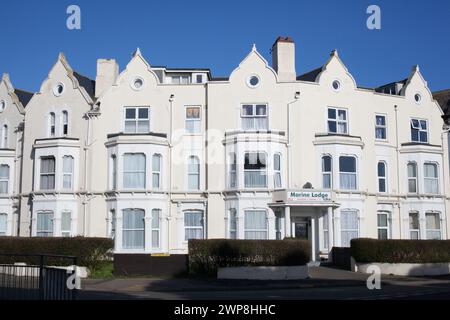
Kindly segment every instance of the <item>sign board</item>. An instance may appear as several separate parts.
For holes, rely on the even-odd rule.
[[[288,191],[287,194],[287,201],[300,202],[327,202],[331,201],[332,195],[331,197],[331,192],[313,191]]]

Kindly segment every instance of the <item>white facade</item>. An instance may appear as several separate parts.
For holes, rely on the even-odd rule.
[[[173,69],[151,66],[138,49],[122,73],[114,60],[99,59],[96,83],[73,71],[62,54],[26,108],[22,174],[16,176],[21,186],[19,232],[21,236],[89,236],[114,237],[116,253],[185,253],[188,238],[281,239],[287,237],[311,239],[315,259],[326,257],[333,246],[348,246],[351,239],[357,237],[407,239],[448,239],[449,170],[447,133],[442,130],[442,111],[432,96],[418,68],[414,68],[407,79],[374,89],[359,88],[335,50],[323,66],[304,75],[295,76],[295,45],[290,38],[279,38],[273,46],[273,69],[254,47],[228,78],[212,78],[208,69]],[[15,152],[6,151],[0,159],[13,165]],[[9,215],[14,205],[5,200],[0,205]],[[0,114],[0,123],[13,120]]]

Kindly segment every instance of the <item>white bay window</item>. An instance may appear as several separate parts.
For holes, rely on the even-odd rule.
[[[124,249],[145,249],[145,220],[144,222],[145,215],[145,211],[141,209],[124,209],[123,212],[123,227],[122,231],[123,237],[123,245],[122,245]]]

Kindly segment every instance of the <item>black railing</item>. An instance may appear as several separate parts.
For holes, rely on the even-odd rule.
[[[77,290],[75,287],[75,275],[77,263],[77,257],[56,255],[37,255],[15,254],[0,254],[0,300],[72,300],[76,298]]]

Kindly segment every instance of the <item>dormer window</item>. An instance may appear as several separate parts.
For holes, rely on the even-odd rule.
[[[190,82],[190,76],[188,75],[172,75],[171,78],[171,83],[174,84],[189,84]]]

